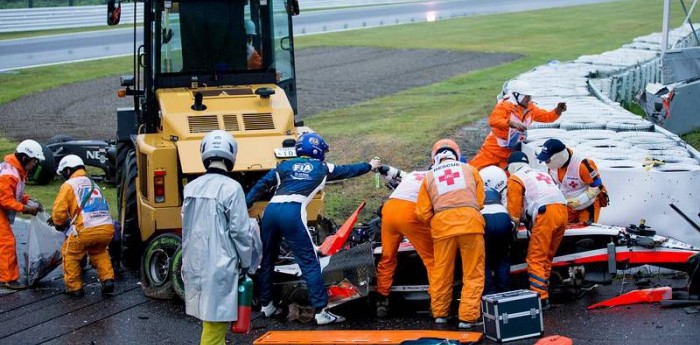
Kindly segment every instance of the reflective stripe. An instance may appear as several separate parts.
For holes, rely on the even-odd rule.
[[[292,194],[294,195],[276,195],[271,198],[270,203],[281,203],[290,202],[305,203],[305,202],[307,198],[306,196],[297,194]]]
[[[538,289],[545,291],[547,290],[547,287],[545,286],[540,285],[531,281],[530,280],[530,285],[535,288]]]
[[[534,279],[541,282],[545,284],[548,284],[548,282],[544,279],[533,274],[534,273],[529,273],[529,277],[532,279]]]
[[[6,162],[0,162],[0,175],[7,175],[15,177],[17,180],[17,184],[15,190],[15,199],[21,203],[24,192],[25,183],[16,168],[12,165]],[[16,211],[6,210],[5,212],[8,218],[9,223],[13,225],[16,215]]]

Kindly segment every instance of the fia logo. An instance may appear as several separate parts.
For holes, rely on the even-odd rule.
[[[313,165],[309,163],[297,163],[293,165],[293,171],[295,172],[308,173],[312,171],[313,169]]]

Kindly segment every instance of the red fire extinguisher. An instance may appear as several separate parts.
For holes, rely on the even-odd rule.
[[[252,299],[253,293],[253,280],[246,274],[244,274],[239,281],[238,290],[238,318],[231,326],[231,333],[246,334],[250,332],[251,326]]]

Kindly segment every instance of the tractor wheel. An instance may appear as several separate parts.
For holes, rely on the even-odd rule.
[[[143,290],[145,295],[151,298],[160,299],[168,299],[172,298],[174,294],[173,283],[171,272],[171,266],[176,253],[181,245],[180,237],[175,234],[170,233],[166,233],[155,237],[148,245],[144,251],[141,268],[141,281]]]
[[[128,142],[118,142],[116,149],[116,160],[115,164],[116,168],[117,195],[117,196],[121,197],[122,184],[122,180],[124,175],[126,159],[130,152],[134,150],[133,145]],[[121,214],[121,202],[117,204],[119,214]]]
[[[139,259],[141,255],[142,241],[138,223],[137,196],[136,184],[137,182],[137,169],[135,152],[132,148],[127,154],[123,165],[118,196],[119,213],[121,228],[121,260],[124,266],[131,269],[138,267]]]
[[[170,266],[170,274],[173,288],[177,296],[184,301],[185,299],[184,282],[181,274],[182,264],[182,246],[176,250]]]
[[[51,182],[54,178],[56,174],[57,164],[54,159],[53,152],[45,145],[41,144],[42,150],[45,157],[45,160],[37,165],[29,175],[29,180],[32,184],[37,185],[45,185]]]
[[[73,137],[68,135],[59,134],[59,135],[52,136],[47,142],[46,145],[50,145],[54,144],[77,140]]]

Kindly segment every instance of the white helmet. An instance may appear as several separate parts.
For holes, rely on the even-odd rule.
[[[37,142],[33,140],[28,139],[23,141],[18,145],[16,149],[16,153],[22,153],[26,155],[31,158],[37,159],[40,161],[44,161],[45,159],[41,145]]]
[[[528,81],[519,79],[508,81],[507,86],[507,93],[512,94],[516,93],[519,95],[528,95],[532,96],[532,86]]]
[[[484,182],[485,186],[493,189],[500,193],[506,188],[507,177],[505,171],[497,166],[488,166],[479,171],[479,174]]]
[[[215,158],[219,158],[224,160],[229,170],[232,170],[235,162],[235,158],[237,154],[237,144],[232,135],[226,131],[220,130],[214,130],[206,135],[202,140],[200,147],[200,151],[205,168],[208,168],[211,159]]]
[[[63,157],[59,163],[56,173],[60,175],[61,175],[63,171],[67,168],[75,168],[81,166],[85,167],[84,166],[84,162],[79,156],[71,154],[64,157]]]

